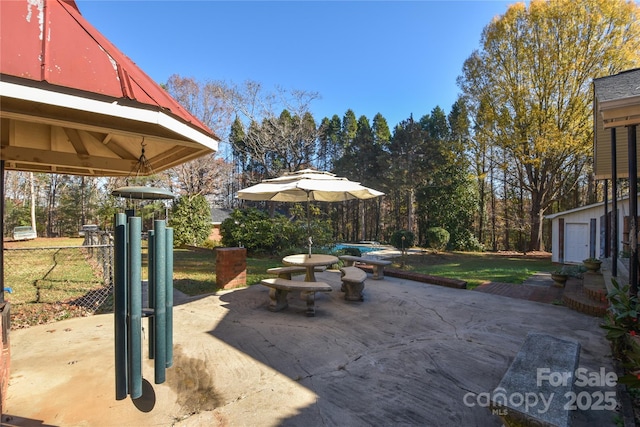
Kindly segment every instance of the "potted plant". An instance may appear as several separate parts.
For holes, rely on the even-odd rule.
[[[588,258],[584,260],[583,259],[583,263],[589,272],[595,273],[599,271],[601,266],[602,261],[596,258]]]
[[[564,287],[567,280],[568,280],[569,274],[564,270],[566,269],[562,268],[551,273],[551,278],[552,278],[554,282],[554,286],[559,287]]]

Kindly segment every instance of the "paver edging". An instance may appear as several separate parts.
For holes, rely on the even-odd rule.
[[[422,273],[409,272],[401,270],[389,268],[385,268],[385,273],[387,276],[405,279],[423,283],[433,284],[453,288],[462,289],[466,289],[467,285],[467,281],[436,276],[421,274]],[[370,267],[360,266],[363,270],[371,271]]]

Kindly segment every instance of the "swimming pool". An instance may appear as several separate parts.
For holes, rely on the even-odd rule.
[[[334,246],[334,250],[339,250],[347,248],[356,248],[360,250],[361,254],[367,253],[370,252],[380,251],[382,248],[379,246],[364,245],[352,244],[345,244],[339,243]]]

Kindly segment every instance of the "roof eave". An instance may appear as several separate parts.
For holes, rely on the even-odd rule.
[[[128,105],[122,105],[121,100],[115,99],[110,102],[94,98],[89,98],[73,94],[47,90],[42,88],[27,86],[5,81],[0,81],[0,97],[7,97],[59,107],[85,111],[112,117],[136,121],[149,124],[156,124],[180,135],[186,139],[202,145],[213,151],[217,151],[219,141],[214,134],[207,134],[177,119],[172,115],[161,109],[153,109],[146,105],[135,106],[135,101],[126,100]]]
[[[616,127],[640,124],[640,95],[634,96],[598,102],[598,109],[603,119],[603,125],[605,129]]]

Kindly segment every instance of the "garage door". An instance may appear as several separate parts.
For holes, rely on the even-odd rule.
[[[589,225],[582,223],[566,223],[565,244],[565,263],[579,263],[583,260],[589,257]]]

